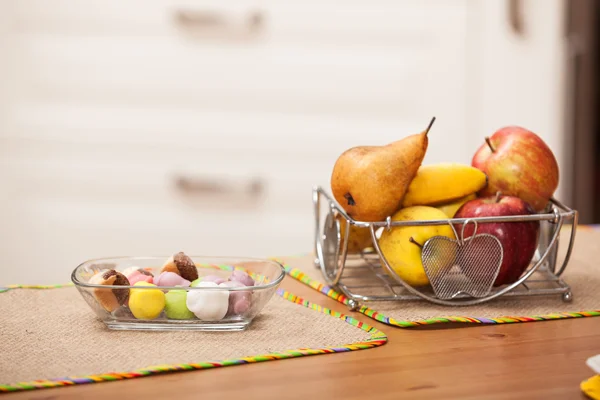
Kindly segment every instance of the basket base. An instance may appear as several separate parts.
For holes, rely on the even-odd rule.
[[[374,254],[352,255],[348,256],[342,277],[335,287],[350,299],[353,300],[351,308],[356,308],[358,303],[364,303],[372,301],[423,301],[421,297],[411,293],[403,286],[390,277],[381,266],[379,257]],[[567,302],[572,301],[572,294],[570,286],[562,279],[553,274],[546,266],[542,265],[535,273],[524,282],[500,297],[533,296],[544,296],[555,295],[562,296],[563,301]],[[460,294],[454,298],[456,306],[461,306],[461,299],[472,300],[471,296]],[[422,291],[431,297],[435,297],[433,290],[428,288],[423,288]],[[490,295],[504,288],[499,287],[493,289]]]

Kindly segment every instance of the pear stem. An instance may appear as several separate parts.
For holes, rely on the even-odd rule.
[[[495,203],[498,203],[502,195],[503,194],[499,191],[496,192]]]
[[[496,152],[496,150],[492,144],[490,139],[489,137],[485,137],[485,140],[492,153]]]
[[[431,120],[428,126],[425,131],[425,135],[427,135],[430,130],[436,119],[435,115]]]
[[[423,248],[423,245],[422,245],[415,240],[414,240],[412,236],[409,239],[410,242],[420,247],[421,248]]]

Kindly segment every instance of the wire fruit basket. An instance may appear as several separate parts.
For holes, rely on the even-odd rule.
[[[533,215],[519,215],[498,217],[456,218],[435,220],[393,221],[390,216],[384,221],[357,221],[351,218],[332,197],[320,187],[315,187],[312,192],[315,217],[315,267],[319,269],[326,283],[348,297],[350,310],[358,309],[362,303],[373,301],[406,301],[425,300],[439,305],[465,306],[483,303],[505,296],[524,296],[559,295],[565,303],[573,300],[573,294],[570,287],[561,277],[568,264],[575,240],[578,213],[553,198],[544,211]],[[382,231],[411,226],[450,226],[456,239],[440,236],[433,236],[420,246],[422,267],[429,281],[426,285],[411,285],[399,275],[380,246],[380,239]],[[530,222],[539,222],[539,233],[535,253],[528,266],[513,283],[496,286],[494,284],[505,255],[501,242],[493,235],[477,232],[478,227],[491,223]],[[364,229],[370,232],[372,246],[358,251],[349,251],[352,234]],[[567,242],[566,254],[559,265],[558,254],[561,229],[568,224],[572,225]],[[471,235],[465,235],[465,228],[470,226]]]

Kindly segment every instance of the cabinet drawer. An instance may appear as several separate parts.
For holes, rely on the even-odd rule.
[[[238,207],[244,213],[271,210],[294,213],[309,208],[311,186],[328,182],[332,160],[324,159],[313,159],[304,155],[282,153],[275,151],[229,153],[192,147],[183,143],[167,146],[156,146],[140,143],[101,144],[93,143],[70,143],[42,140],[0,139],[0,160],[4,182],[15,190],[40,197],[71,197],[84,201],[102,200],[170,207],[177,206],[186,202],[203,211],[213,209],[217,212],[235,213]]]
[[[1,284],[24,282],[24,278],[37,280],[29,283],[54,283],[68,281],[70,271],[82,260],[110,255],[153,254],[167,254],[181,250],[191,254],[242,255],[262,257],[311,251],[313,230],[311,185],[306,183],[297,164],[295,176],[290,163],[278,162],[275,157],[267,163],[257,162],[254,169],[248,167],[247,160],[224,162],[208,154],[198,157],[195,152],[184,148],[156,150],[131,146],[112,147],[58,144],[37,141],[26,144],[1,139],[0,144],[0,176],[4,189],[0,197],[0,262],[4,265],[23,266],[23,254],[27,254],[27,263],[46,266],[36,269],[36,275],[22,274],[22,268],[3,272]],[[177,176],[200,181],[200,190],[177,184]],[[258,177],[264,186],[263,191],[253,192],[249,186],[250,178]],[[260,175],[261,170],[278,169],[280,174]],[[223,191],[211,189],[210,182],[222,185]]]
[[[86,106],[69,103],[23,103],[14,103],[6,119],[7,127],[0,132],[0,138],[34,141],[38,139],[49,143],[67,143],[118,148],[123,145],[129,148],[147,148],[157,152],[162,148],[169,151],[184,150],[192,154],[180,160],[200,162],[207,155],[236,160],[244,159],[248,167],[265,164],[271,165],[278,159],[303,164],[319,162],[327,162],[330,166],[341,152],[350,146],[366,143],[383,144],[422,130],[432,116],[428,110],[415,111],[412,115],[404,112],[392,117],[359,114],[353,115],[317,115],[273,112],[231,111],[167,107],[112,107]],[[446,127],[448,121],[442,121]]]
[[[208,108],[223,110],[267,111],[318,114],[350,115],[360,113],[385,116],[414,113],[428,104],[437,103],[440,95],[446,99],[461,93],[467,52],[460,35],[447,37],[420,49],[386,46],[343,47],[281,43],[258,47],[202,45],[180,43],[168,38],[152,40],[133,38],[41,36],[18,37],[14,43],[12,62],[17,68],[10,80],[19,97],[38,100],[67,101],[83,104],[133,105]],[[444,60],[444,74],[436,60]]]
[[[465,45],[466,8],[464,0],[423,5],[417,0],[394,2],[390,0],[345,2],[342,8],[337,1],[316,2],[286,1],[184,3],[171,1],[112,1],[107,2],[55,0],[54,8],[46,2],[30,1],[11,3],[18,15],[15,22],[11,62],[15,67],[12,85],[20,98],[90,104],[173,106],[235,110],[287,112],[313,114],[351,115],[361,113],[377,116],[413,115],[424,107],[443,108],[442,103],[463,90],[467,52]],[[195,32],[172,21],[171,10],[187,10],[191,13],[231,13],[233,20],[257,6],[266,14],[263,31],[251,40]],[[116,27],[94,32],[39,30],[46,20],[66,29],[71,22],[91,27],[102,21]],[[128,32],[125,27],[138,24],[147,27],[143,34]],[[434,23],[436,30],[428,29]]]
[[[84,260],[109,256],[142,255],[161,255],[181,251],[194,254],[266,257],[302,253],[311,250],[313,229],[308,222],[290,215],[273,214],[210,218],[204,213],[197,214],[181,208],[172,209],[148,207],[142,204],[108,204],[100,202],[77,202],[70,198],[53,199],[29,197],[18,202],[5,204],[0,197],[2,224],[0,228],[0,262],[9,267],[3,268],[0,278],[0,286],[14,283],[35,284],[50,284],[65,283],[69,281],[71,271]]]
[[[234,0],[223,2],[212,0],[185,1],[175,0],[82,0],[25,0],[15,1],[7,5],[13,16],[12,21],[13,29],[18,32],[33,32],[83,35],[104,34],[121,36],[126,35],[150,35],[156,37],[172,33],[181,28],[185,28],[186,20],[181,18],[181,13],[194,11],[197,25],[210,29],[220,28],[222,24],[230,28],[247,22],[248,12],[256,10],[257,0]]]
[[[174,0],[18,0],[6,5],[12,14],[13,27],[18,31],[51,33],[129,35],[150,34],[156,36],[174,34],[190,34],[196,38],[225,38],[246,39],[258,33],[262,39],[301,39],[305,41],[358,40],[381,41],[397,39],[396,35],[406,38],[407,34],[417,41],[427,40],[427,25],[434,24],[437,29],[446,30],[456,25],[448,24],[448,19],[463,18],[466,12],[466,0],[430,0],[426,2],[418,0],[346,0],[305,1],[291,0],[230,0],[226,2],[211,0],[188,1]],[[229,36],[233,32],[243,33],[245,29],[249,36]]]

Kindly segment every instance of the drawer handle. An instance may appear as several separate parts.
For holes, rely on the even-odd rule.
[[[175,179],[175,186],[184,193],[193,194],[218,195],[237,195],[241,194],[251,197],[259,197],[264,191],[265,186],[263,181],[258,178],[254,178],[247,180],[237,182],[227,181],[221,179],[197,177],[177,176]]]
[[[188,27],[214,28],[233,28],[236,24],[232,18],[228,18],[225,14],[217,12],[205,11],[183,10],[177,10],[174,17],[178,24]],[[244,25],[251,31],[256,31],[263,27],[264,17],[260,11],[252,11],[242,23]]]
[[[508,7],[509,23],[514,33],[520,36],[522,36],[524,32],[524,19],[522,7],[521,0],[508,0]]]

